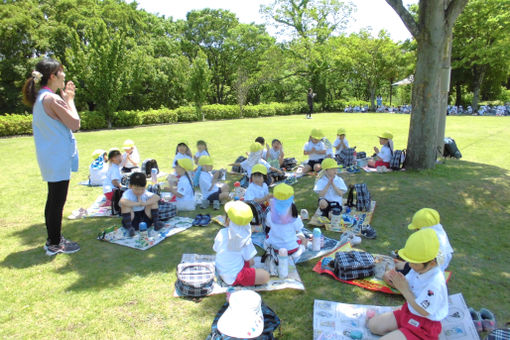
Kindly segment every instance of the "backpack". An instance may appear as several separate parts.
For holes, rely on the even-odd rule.
[[[273,310],[269,307],[262,300],[261,305],[264,321],[264,328],[262,334],[256,338],[253,339],[258,340],[273,340],[276,338],[274,334],[278,328],[281,337],[281,331],[280,326],[281,322],[279,318]],[[220,309],[215,317],[211,327],[211,331],[205,340],[239,340],[239,339],[231,337],[221,334],[217,328],[218,321],[223,314],[229,306],[227,301]]]
[[[354,165],[355,157],[355,148],[345,148],[347,149],[343,149],[340,153],[341,164],[345,167],[348,167]]]
[[[281,168],[285,168],[287,170],[291,170],[295,167],[297,166],[297,160],[294,158],[284,158],[282,163]]]
[[[505,325],[509,327],[509,328],[502,328],[496,329],[490,332],[484,339],[485,340],[510,340],[510,326],[510,322]]]
[[[215,275],[215,267],[214,263],[208,262],[199,262],[197,263],[180,263],[177,267],[177,280],[175,284],[175,288],[181,295],[189,297],[202,297],[206,296],[212,292]]]
[[[347,202],[347,206],[351,207],[355,206],[357,211],[369,211],[371,207],[371,196],[369,192],[365,183],[350,185],[348,195]]]
[[[235,165],[233,166],[232,167],[232,172],[241,173],[245,172],[243,168],[241,166]],[[239,156],[235,161],[234,163],[240,163],[247,159],[247,158],[243,156]]]
[[[121,215],[121,208],[119,203],[124,191],[123,190],[118,188],[114,188],[112,197],[111,202],[111,210],[112,216]]]
[[[443,156],[446,157],[454,157],[458,159],[459,159],[463,156],[462,155],[457,146],[453,138],[448,137],[444,139],[445,144],[444,147],[444,151]]]
[[[366,152],[365,152],[361,151],[363,152],[358,152],[356,156],[357,159],[363,159],[367,157]]]
[[[392,155],[391,159],[390,160],[390,168],[394,170],[400,170],[404,165],[404,164],[406,157],[406,151],[404,150],[395,150]]]
[[[158,205],[159,217],[160,221],[166,221],[173,217],[177,215],[177,211],[176,206],[174,203],[161,200],[158,203]]]
[[[156,160],[154,159],[147,159],[143,161],[141,169],[141,172],[146,174],[147,178],[151,176],[152,169],[155,168],[157,169],[157,173],[159,173],[159,168]]]
[[[362,251],[351,251],[347,252],[336,252],[334,261],[332,261],[328,264],[330,267],[332,262],[333,270],[337,277],[343,280],[349,280],[365,278],[374,275],[375,262],[372,254]]]

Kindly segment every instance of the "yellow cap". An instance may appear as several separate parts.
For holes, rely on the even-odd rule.
[[[230,201],[225,204],[224,208],[230,220],[234,223],[241,226],[249,224],[253,218],[253,214],[250,206],[245,203],[241,201],[237,200],[238,201]]]
[[[425,263],[434,259],[437,257],[439,250],[439,241],[436,233],[433,229],[427,228],[425,229],[421,229],[411,235],[406,242],[405,247],[398,251],[398,255],[403,259],[411,263]]]
[[[312,138],[317,139],[322,139],[324,136],[324,134],[321,129],[317,129],[315,128],[311,130],[310,135]]]
[[[213,164],[213,162],[210,156],[204,155],[199,158],[198,165],[203,166],[212,166]]]
[[[260,173],[264,175],[267,175],[267,169],[264,165],[260,164],[257,164],[252,167],[251,174],[258,173]]]
[[[129,149],[133,147],[135,146],[133,145],[135,145],[133,141],[129,139],[128,139],[124,141],[123,145],[123,149]]]
[[[97,159],[97,158],[105,153],[106,153],[106,151],[102,149],[97,149],[93,151],[92,155],[92,159]]]
[[[326,158],[322,161],[321,166],[321,168],[324,170],[336,168],[340,167],[339,166],[334,159],[330,158]]]
[[[187,171],[192,171],[193,169],[193,164],[191,159],[187,158],[180,158],[182,159],[178,159],[177,162],[178,165],[183,168]]]
[[[276,185],[273,192],[274,198],[278,199],[279,200],[286,200],[293,196],[294,192],[293,187],[287,184],[283,183]]]
[[[379,135],[379,138],[389,139],[393,139],[393,135],[390,132],[387,131],[383,132],[383,133]]]
[[[260,143],[256,142],[255,142],[250,145],[250,152],[257,152],[263,149],[263,147]]]
[[[337,131],[337,135],[345,135],[346,133],[345,129],[343,128],[339,128]]]
[[[436,225],[440,223],[440,218],[439,214],[436,209],[426,208],[422,208],[415,213],[410,224],[408,226],[409,230],[419,229]]]

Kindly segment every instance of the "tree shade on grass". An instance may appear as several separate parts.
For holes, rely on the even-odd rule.
[[[0,227],[2,243],[0,250],[0,338],[134,338],[203,339],[208,332],[215,314],[224,302],[224,295],[207,298],[198,303],[172,297],[176,266],[183,252],[212,253],[213,238],[220,228],[214,224],[206,228],[193,228],[170,238],[152,249],[143,252],[98,241],[94,239],[101,228],[121,221],[110,219],[65,220],[63,230],[65,236],[80,243],[82,250],[76,254],[47,257],[42,249],[46,234],[43,222],[43,211],[46,189],[40,178],[31,137],[0,139],[2,196],[0,207]],[[347,184],[365,182],[378,204],[372,224],[379,234],[377,240],[363,240],[360,248],[377,253],[385,253],[403,246],[410,232],[407,227],[414,212],[423,207],[432,207],[438,210],[455,252],[450,268],[454,272],[449,284],[449,293],[462,292],[468,304],[477,309],[485,306],[493,311],[501,324],[510,318],[507,301],[509,286],[510,228],[508,221],[510,202],[510,159],[501,156],[510,152],[507,140],[510,133],[505,117],[447,117],[447,134],[455,139],[463,155],[462,160],[448,160],[434,170],[380,174],[360,174],[343,176]],[[248,150],[249,145],[259,134],[267,139],[278,138],[282,141],[286,155],[303,160],[302,148],[312,127],[321,127],[332,142],[339,127],[344,127],[350,144],[370,155],[381,130],[393,132],[396,149],[405,147],[410,116],[389,114],[317,114],[311,121],[297,116],[178,124],[80,133],[76,134],[81,157],[80,172],[73,175],[64,215],[81,206],[86,206],[101,193],[101,189],[78,186],[78,182],[86,178],[93,149],[120,146],[127,137],[134,140],[143,158],[156,158],[161,168],[169,172],[177,142],[184,139],[193,147],[198,138],[206,141],[217,168],[224,166]],[[290,290],[262,293],[263,300],[282,318],[282,339],[311,339],[313,299],[382,305],[397,305],[403,302],[402,298],[367,291],[320,276],[311,271],[314,261],[297,266],[306,288],[305,292]],[[313,178],[305,177],[295,185],[297,206],[314,212],[317,196],[312,193]],[[336,233],[324,232],[328,237],[339,237]]]

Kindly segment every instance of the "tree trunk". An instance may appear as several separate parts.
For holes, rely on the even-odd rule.
[[[391,108],[392,105],[392,97],[393,87],[392,85],[393,81],[394,80],[390,81],[390,85],[389,98],[389,104]]]
[[[436,142],[438,138],[438,125],[440,114],[445,114],[446,109],[440,108],[441,96],[441,77],[443,61],[443,54],[447,51],[448,35],[451,40],[451,30],[449,36],[445,30],[444,17],[444,10],[442,6],[436,6],[430,2],[420,3],[420,18],[419,27],[420,33],[417,39],[418,45],[416,70],[412,96],[412,111],[407,151],[408,149],[407,167],[413,169],[427,169],[434,168],[437,154]]]
[[[370,111],[376,112],[375,111],[375,98],[376,88],[372,86],[371,86],[369,90],[370,92],[370,103],[371,101]]]
[[[451,58],[452,36],[451,31],[450,34],[445,37],[446,41],[445,49],[442,54],[441,86],[440,91],[441,99],[438,113],[439,115],[438,119],[438,123],[436,145],[437,152],[436,159],[444,154],[444,139],[445,135],[448,100],[449,94],[451,74]]]
[[[485,73],[486,67],[484,66],[475,65],[473,68],[473,73],[474,77],[473,84],[473,94],[472,107],[475,113],[478,109],[478,105],[480,97],[480,93],[481,85],[483,81]]]
[[[455,105],[458,106],[462,105],[462,93],[460,81],[455,84],[456,94],[456,100]]]

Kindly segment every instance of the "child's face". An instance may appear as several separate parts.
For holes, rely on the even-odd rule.
[[[320,140],[312,137],[311,140],[313,144],[317,144]]]
[[[422,263],[409,263],[410,267],[415,271],[420,274],[422,274],[428,271],[434,267],[435,265],[435,261],[434,261],[432,262],[431,262],[426,265]]]
[[[256,173],[252,175],[252,182],[258,185],[262,185],[264,181],[263,175],[259,173]]]
[[[185,174],[185,169],[178,165],[176,165],[175,170],[178,175],[181,176]]]
[[[132,153],[134,149],[133,147],[132,147],[128,149],[124,149],[127,154],[132,154]]]
[[[384,138],[381,138],[380,136],[379,141],[380,145],[384,145],[388,143],[387,142],[388,140]]]
[[[187,147],[184,145],[180,145],[177,147],[177,151],[182,154],[185,154],[187,151]]]
[[[213,167],[214,166],[209,165],[205,165],[201,167],[204,169],[202,170],[205,170],[207,172],[212,171]]]
[[[122,160],[122,156],[121,155],[117,155],[113,157],[110,161],[114,163],[115,164],[119,165],[120,164]]]
[[[199,152],[200,152],[204,151],[206,147],[205,146],[204,144],[197,144],[197,148]]]
[[[343,140],[345,137],[345,135],[343,134],[337,136],[340,138],[338,139]]]
[[[329,178],[334,178],[332,177],[336,176],[337,170],[336,168],[332,168],[334,169],[329,169],[325,170],[326,174]]]
[[[130,184],[129,187],[137,197],[142,196],[145,191],[145,187],[144,187],[133,185]]]
[[[274,142],[273,141],[272,146],[274,150],[280,150],[281,146],[281,143],[277,142]]]

